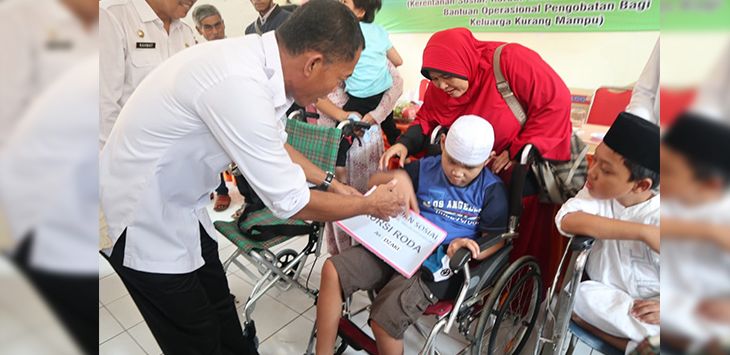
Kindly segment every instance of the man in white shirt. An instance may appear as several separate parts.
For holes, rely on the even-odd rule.
[[[34,286],[85,354],[98,352],[98,311],[96,304],[98,297],[98,224],[98,153],[96,136],[98,129],[98,55],[94,54],[65,71],[36,98],[19,120],[5,145],[0,148],[0,239],[4,238],[3,233],[8,233],[12,243],[5,252],[12,256],[17,267]]]
[[[124,282],[164,353],[256,353],[245,342],[213,236],[217,236],[206,210],[209,193],[218,183],[218,174],[231,160],[236,164],[267,207],[278,217],[328,221],[364,214],[387,218],[403,211],[405,199],[397,180],[382,186],[369,196],[345,195],[355,190],[332,180],[333,174],[322,171],[286,144],[284,114],[294,101],[304,106],[327,94],[351,74],[364,43],[357,21],[347,7],[332,0],[314,0],[305,5],[274,33],[207,42],[185,51],[166,61],[143,82],[122,110],[100,158],[100,199],[114,247],[104,252]],[[306,181],[321,185],[338,194],[310,190]],[[302,28],[312,29],[303,34]]]
[[[0,57],[0,131],[0,147],[7,140],[17,121],[22,117],[34,98],[38,95],[61,74],[73,66],[81,59],[97,50],[98,40],[96,35],[98,18],[98,1],[93,0],[75,1],[49,0],[5,0],[0,2],[0,33],[6,34],[3,43],[3,53]]]
[[[196,43],[192,29],[180,20],[185,17],[196,0],[104,0],[100,2],[99,17],[100,55],[100,98],[101,102],[100,145],[105,144],[120,111],[138,85],[152,70],[169,57]]]

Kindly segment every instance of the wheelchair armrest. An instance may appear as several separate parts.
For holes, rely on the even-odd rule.
[[[570,246],[571,251],[582,251],[586,250],[591,249],[595,241],[595,238],[587,236],[577,235],[572,239]]]
[[[461,269],[464,265],[470,261],[472,257],[469,249],[465,248],[461,248],[455,252],[454,256],[450,259],[449,268],[454,271]],[[479,245],[480,252],[492,247],[502,241],[503,241],[503,237],[487,235],[476,240]]]

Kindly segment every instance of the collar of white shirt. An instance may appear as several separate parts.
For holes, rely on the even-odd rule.
[[[271,32],[264,33],[261,38],[265,57],[265,72],[270,81],[275,85],[274,95],[274,105],[277,107],[287,104],[287,97],[284,84],[283,71],[278,45],[274,31],[269,31]]]
[[[133,5],[140,17],[143,22],[151,22],[159,18],[155,12],[145,0],[132,0]]]
[[[147,2],[148,1],[142,0],[132,0],[132,4],[139,15],[142,22],[153,22],[158,21],[161,27],[162,25],[162,21]],[[171,29],[177,27],[182,22],[179,20],[172,20],[171,23]]]
[[[267,21],[271,14],[278,5],[277,4],[273,4],[273,5],[264,15],[259,17],[262,25]]]

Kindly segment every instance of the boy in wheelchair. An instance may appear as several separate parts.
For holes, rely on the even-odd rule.
[[[585,187],[573,198],[565,203],[556,216],[556,226],[564,236],[585,235],[596,239],[585,268],[589,280],[582,282],[575,296],[573,319],[578,325],[619,349],[625,349],[628,354],[640,341],[659,334],[659,195],[656,191],[659,185],[659,127],[630,113],[621,113],[606,134],[603,141],[596,149]]]
[[[407,196],[416,195],[421,214],[448,233],[443,243],[426,261],[427,271],[423,268],[409,279],[405,278],[376,256],[360,246],[353,247],[327,260],[323,267],[317,310],[317,354],[332,354],[336,338],[339,319],[341,315],[343,298],[359,290],[378,290],[371,308],[369,323],[374,333],[379,354],[403,354],[403,336],[407,328],[416,321],[428,306],[438,302],[421,274],[450,275],[447,256],[452,256],[459,248],[467,248],[475,259],[483,260],[501,248],[502,242],[481,252],[474,239],[487,235],[498,235],[506,230],[508,214],[506,190],[501,180],[484,167],[492,150],[494,135],[491,125],[485,119],[475,116],[462,116],[452,125],[446,138],[441,140],[443,155],[425,158],[409,164],[402,170],[379,173],[371,178],[370,185],[397,178],[399,187],[412,190]],[[437,277],[432,280],[447,282],[448,276]]]

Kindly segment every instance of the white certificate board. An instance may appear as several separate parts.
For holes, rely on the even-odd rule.
[[[405,277],[409,278],[418,270],[421,265],[445,239],[448,233],[414,212],[409,210],[407,214],[400,215],[387,221],[382,220],[372,216],[364,215],[354,217],[336,222],[339,227],[365,247],[384,261]]]

